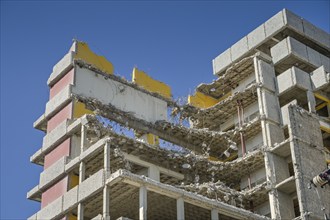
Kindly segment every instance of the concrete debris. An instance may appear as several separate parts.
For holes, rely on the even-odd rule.
[[[329,51],[329,34],[289,11],[284,9],[236,43],[213,60],[213,73],[219,77],[210,84],[200,84],[193,95],[188,97],[188,104],[181,99],[173,101],[170,87],[134,67],[132,83],[114,74],[112,63],[91,51],[86,43],[75,41],[66,55],[55,65],[47,83],[50,87],[50,99],[47,103],[45,112],[33,125],[46,133],[42,146],[31,158],[31,162],[44,166],[39,183],[26,195],[29,199],[41,201],[41,210],[31,216],[29,220],[58,219],[62,218],[93,219],[134,219],[268,219],[327,219],[330,211],[326,204],[330,204],[328,180],[330,162]]]

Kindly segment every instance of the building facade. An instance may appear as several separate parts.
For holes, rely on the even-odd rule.
[[[50,88],[50,96],[43,115],[34,123],[34,127],[45,132],[41,148],[31,157],[31,161],[44,167],[38,185],[28,192],[27,198],[41,203],[41,209],[28,219],[33,220],[58,219],[64,220],[105,219],[213,219],[321,219],[330,218],[330,187],[325,184],[314,185],[310,181],[328,168],[330,161],[330,35],[307,21],[285,9],[278,13],[226,50],[213,60],[213,72],[218,78],[210,84],[199,84],[194,95],[189,96],[187,104],[179,105],[171,98],[171,88],[165,84],[153,79],[144,72],[134,68],[131,82],[113,74],[113,65],[103,57],[92,52],[86,43],[75,41],[67,54],[55,65],[47,83]]]

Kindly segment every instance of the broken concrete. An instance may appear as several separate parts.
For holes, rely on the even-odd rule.
[[[75,41],[68,54],[54,67],[48,83],[51,87],[51,98],[47,104],[45,113],[34,123],[35,127],[46,132],[42,147],[31,157],[31,161],[40,165],[46,164],[38,185],[28,192],[27,198],[42,202],[42,209],[28,219],[34,220],[72,218],[83,219],[145,219],[269,219],[318,219],[330,212],[327,208],[329,187],[308,189],[310,180],[324,170],[330,157],[327,145],[329,137],[329,75],[330,39],[329,34],[319,29],[303,19],[284,9],[236,43],[213,61],[214,73],[221,76],[211,83],[200,84],[196,90],[202,103],[213,100],[206,105],[180,103],[171,100],[171,92],[169,87],[144,73],[140,79],[135,79],[131,82],[113,74],[113,63],[90,51],[86,43]],[[56,191],[57,183],[65,177],[67,184]],[[58,150],[65,140],[69,153]],[[66,81],[68,72],[76,77],[74,81]],[[61,115],[64,107],[69,109],[70,114]]]

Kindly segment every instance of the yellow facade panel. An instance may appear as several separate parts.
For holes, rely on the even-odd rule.
[[[105,57],[101,56],[98,55],[91,51],[89,47],[86,43],[81,42],[77,42],[77,45],[75,59],[80,59],[91,65],[96,67],[102,71],[103,71],[109,74],[113,74],[114,69],[112,63],[108,61]]]
[[[189,95],[188,98],[188,104],[192,105],[196,107],[203,108],[207,108],[213,106],[218,103],[218,100],[210,96],[209,96],[197,91],[194,95]]]
[[[79,183],[79,176],[74,174],[71,174],[69,175],[70,179],[69,177],[70,180],[70,184],[69,188],[71,189],[78,185]]]
[[[147,140],[148,144],[153,145],[159,145],[159,137],[150,133],[148,133],[147,136]]]
[[[86,108],[84,103],[78,101],[74,101],[73,112],[73,118],[79,118],[84,115],[87,114],[93,114],[93,111],[89,110]]]
[[[133,71],[132,77],[132,81],[138,85],[151,92],[153,92],[157,93],[162,96],[169,99],[171,98],[171,89],[169,86],[162,82],[153,79],[144,72],[139,70],[136,68],[134,68]]]
[[[330,128],[324,126],[320,126],[320,129],[325,132],[330,134]]]
[[[76,216],[72,214],[68,214],[67,216],[67,220],[77,220],[77,216]]]

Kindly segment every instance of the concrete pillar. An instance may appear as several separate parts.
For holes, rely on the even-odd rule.
[[[216,209],[212,209],[211,212],[211,220],[219,220],[219,215],[217,210]]]
[[[308,90],[307,93],[307,99],[309,110],[309,112],[315,113],[316,112],[315,105],[316,107],[316,102],[314,94],[312,91]]]
[[[272,63],[264,61],[258,57],[254,57],[254,65],[256,78],[256,82],[262,83],[262,86],[257,89],[259,109],[261,115],[263,116],[261,122],[263,142],[269,148],[273,147],[275,143],[279,143],[285,140],[284,133],[281,127],[282,116],[278,98],[278,86],[276,86],[276,82],[275,71]],[[276,184],[289,177],[288,166],[286,160],[266,150],[264,158],[265,158],[266,177],[271,189],[269,192],[269,199],[271,210],[271,215],[272,219],[293,219],[292,212],[288,212],[286,208],[293,209],[293,204],[290,196],[286,196],[284,195],[276,189]]]
[[[110,220],[110,190],[106,184],[103,189],[103,219],[106,220]],[[107,141],[104,146],[104,171],[105,179],[107,179],[110,175],[110,143]]]
[[[145,186],[141,186],[139,190],[139,220],[146,220],[147,218],[147,190]]]
[[[178,198],[177,201],[177,220],[183,220],[185,219],[184,208],[184,202],[183,198]]]
[[[81,152],[82,152],[86,149],[87,145],[87,129],[85,125],[82,125],[81,128],[81,143],[80,148],[81,146]]]
[[[85,164],[84,162],[80,162],[79,169],[79,184],[80,184],[84,181],[85,177]],[[77,216],[77,220],[84,220],[84,205],[81,203],[78,204]]]
[[[79,169],[79,184],[84,181],[85,177],[85,163],[84,162],[80,162]]]
[[[84,205],[81,203],[78,204],[77,216],[77,220],[84,220]]]
[[[107,184],[103,189],[103,220],[110,220],[110,194],[109,190],[110,191],[108,187],[107,188]]]
[[[104,146],[104,166],[105,178],[107,179],[110,175],[110,144],[111,143],[107,142],[106,143]]]
[[[158,168],[155,166],[153,165],[149,167],[148,170],[148,177],[156,181],[160,182],[160,172]]]

